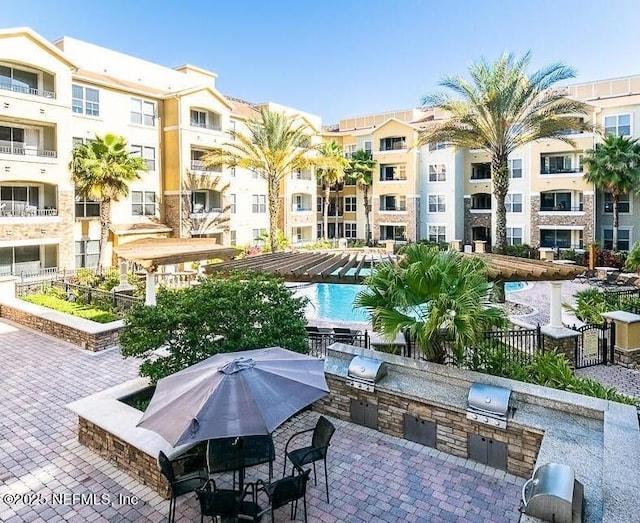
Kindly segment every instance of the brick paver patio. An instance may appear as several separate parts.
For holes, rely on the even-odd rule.
[[[34,522],[159,522],[166,519],[169,503],[76,441],[77,417],[63,407],[68,403],[136,376],[137,364],[132,360],[124,360],[117,350],[91,354],[31,331],[0,322],[0,521],[11,523]],[[337,427],[329,455],[330,505],[324,497],[324,482],[321,463],[317,487],[310,482],[308,493],[309,522],[488,522],[495,523],[517,521],[519,493],[523,480],[479,464],[345,422],[333,420]],[[276,476],[282,471],[283,444],[291,432],[313,426],[317,413],[305,412],[284,425],[275,435],[277,460],[274,469]],[[181,498],[178,505],[178,521],[200,521],[197,500],[192,495]],[[266,477],[265,469],[249,469],[247,478]],[[288,521],[288,509],[282,509],[275,515],[278,521]],[[297,519],[302,520],[301,507]]]

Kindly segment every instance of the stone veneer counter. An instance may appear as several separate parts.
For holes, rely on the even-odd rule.
[[[348,365],[354,355],[373,357],[386,363],[387,375],[378,382],[374,394],[402,396],[437,408],[464,413],[467,406],[467,397],[470,385],[478,382],[512,389],[510,405],[515,408],[508,417],[508,429],[520,427],[542,433],[542,440],[535,462],[536,466],[551,462],[569,465],[585,488],[584,522],[621,522],[640,521],[640,436],[636,409],[630,406],[516,381],[405,358],[337,343],[330,346],[324,369],[329,380],[346,381]],[[475,423],[480,433],[496,429]],[[524,515],[520,521],[538,521]]]

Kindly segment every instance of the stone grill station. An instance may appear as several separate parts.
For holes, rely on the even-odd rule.
[[[584,486],[584,521],[613,523],[640,521],[640,434],[638,426],[638,412],[634,407],[539,386],[396,356],[337,343],[330,346],[325,365],[325,371],[331,394],[314,405],[313,409],[341,419],[362,424],[391,435],[412,440],[460,457],[469,458],[527,479],[532,476],[534,468],[549,463],[559,463],[572,467],[576,477]],[[469,390],[475,382],[511,390],[506,429],[467,419]],[[372,392],[349,386],[349,364],[355,356],[374,358],[384,363],[387,373],[376,382]],[[540,521],[530,516],[523,515],[520,522]]]

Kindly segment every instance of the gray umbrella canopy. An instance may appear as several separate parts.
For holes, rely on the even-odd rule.
[[[297,353],[278,347],[268,348],[216,355],[158,381],[156,390],[148,407],[137,426],[156,432],[174,446],[218,438],[269,434],[296,412],[316,401],[329,393],[324,373],[324,360]]]

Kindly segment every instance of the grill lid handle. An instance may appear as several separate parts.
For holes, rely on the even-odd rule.
[[[531,484],[535,485],[539,482],[538,478],[532,477],[525,482],[522,488],[522,502],[525,507],[527,506],[529,501],[526,497],[526,493],[527,489]]]

